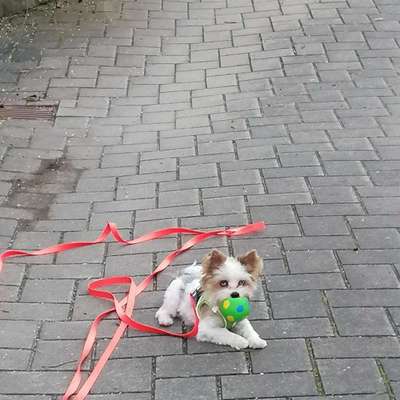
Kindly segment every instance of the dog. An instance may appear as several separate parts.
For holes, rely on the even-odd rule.
[[[258,256],[256,250],[252,250],[236,258],[226,256],[218,250],[214,249],[204,258],[201,265],[195,263],[185,269],[182,275],[172,281],[165,292],[163,303],[156,313],[156,318],[161,326],[169,326],[173,324],[175,316],[181,318],[187,326],[194,324],[195,318],[193,310],[193,303],[189,296],[193,297],[197,302],[196,312],[199,318],[199,325],[196,340],[203,342],[211,342],[217,344],[230,346],[238,350],[246,348],[262,349],[266,346],[267,342],[261,338],[252,326],[248,319],[243,319],[230,329],[226,329],[226,322],[218,311],[218,305],[221,300],[230,297],[251,297],[257,285],[257,280],[262,272],[263,264],[262,258]]]

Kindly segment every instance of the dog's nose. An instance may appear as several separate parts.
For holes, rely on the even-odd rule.
[[[239,293],[237,292],[232,292],[231,295],[232,298],[236,298],[240,297]]]

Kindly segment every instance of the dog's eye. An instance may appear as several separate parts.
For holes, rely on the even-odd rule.
[[[238,283],[238,286],[246,286],[247,284],[248,283],[244,280],[240,280]]]
[[[228,286],[228,282],[227,280],[223,280],[219,282],[219,285],[222,287],[226,287]]]

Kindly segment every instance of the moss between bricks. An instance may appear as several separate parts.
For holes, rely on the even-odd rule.
[[[36,7],[36,6],[50,2],[51,0],[0,0],[0,17],[16,14],[24,11],[30,8]]]

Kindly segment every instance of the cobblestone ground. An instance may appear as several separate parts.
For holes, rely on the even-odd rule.
[[[149,337],[130,330],[94,388],[91,399],[148,400],[210,399],[387,400],[400,399],[400,232],[400,22],[400,6],[398,0],[205,0],[116,0],[89,4],[77,1],[52,9],[47,7],[2,24],[1,83],[4,98],[39,104],[60,101],[56,122],[9,120],[0,125],[0,248],[38,248],[65,241],[94,238],[107,220],[117,223],[127,238],[172,225],[200,228],[238,225],[262,219],[270,223],[268,230],[255,236],[229,241],[211,240],[177,259],[179,266],[200,258],[212,246],[236,253],[255,247],[265,259],[265,277],[254,304],[253,323],[270,344],[265,350],[234,352],[222,347],[165,337]],[[146,275],[165,253],[177,247],[179,240],[168,238],[155,243],[123,248],[110,243],[60,255],[10,261],[0,276],[0,400],[54,400],[60,396],[70,378],[89,324],[105,304],[86,295],[88,279],[117,274]],[[161,276],[152,290],[141,297],[136,315],[151,323],[167,282],[176,273],[170,269]],[[103,327],[93,363],[116,326],[108,320]]]

